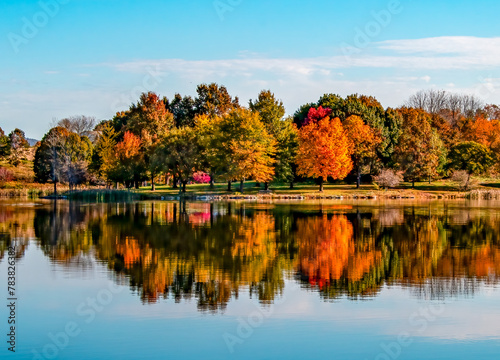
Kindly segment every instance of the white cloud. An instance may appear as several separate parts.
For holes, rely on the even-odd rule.
[[[423,53],[446,54],[477,54],[481,56],[491,53],[500,54],[500,37],[487,38],[483,38],[467,36],[448,36],[446,37],[437,37],[417,39],[390,40],[377,43],[377,47],[381,49],[390,50],[401,53]]]
[[[0,119],[8,127],[14,126],[15,119],[23,118],[26,125],[34,118],[47,119],[79,113],[94,114],[100,118],[111,118],[116,111],[126,109],[130,103],[136,100],[142,91],[155,91],[170,98],[176,92],[188,95],[195,95],[196,84],[211,82],[223,84],[245,105],[250,98],[255,98],[261,89],[271,89],[284,103],[289,114],[293,113],[300,105],[317,100],[323,93],[337,93],[344,96],[354,93],[373,95],[385,106],[400,106],[413,92],[430,87],[475,94],[489,103],[500,103],[500,80],[496,74],[500,66],[500,38],[454,37],[432,38],[375,42],[352,57],[339,56],[292,58],[268,58],[261,54],[242,52],[235,58],[210,60],[162,59],[147,59],[115,63],[104,63],[88,65],[75,72],[76,78],[81,79],[61,88],[38,83],[28,76],[7,80],[3,90],[5,99],[11,104],[4,107]],[[43,134],[40,126],[34,124],[32,132],[38,137]],[[23,99],[29,99],[29,108]]]
[[[187,72],[203,76],[227,76],[231,74],[244,74],[250,77],[254,71],[270,72],[282,76],[310,76],[318,73],[323,74],[328,73],[333,69],[366,68],[420,69],[431,70],[492,68],[500,66],[500,38],[454,37],[439,37],[433,38],[402,40],[394,40],[374,43],[372,48],[361,51],[359,55],[347,57],[343,56],[297,58],[267,58],[254,54],[250,57],[214,60],[190,60],[176,59],[142,60],[112,64],[100,64],[112,67],[119,71],[128,72],[144,72],[147,67],[157,67],[162,70],[177,73]],[[427,76],[422,79],[426,81]]]

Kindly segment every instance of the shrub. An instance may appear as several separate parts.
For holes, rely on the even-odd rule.
[[[453,174],[451,178],[452,181],[456,183],[461,191],[466,191],[476,184],[476,181],[472,179],[472,178],[468,172],[464,170],[458,170],[453,173]]]
[[[14,179],[14,175],[12,172],[5,168],[4,167],[0,167],[0,182],[4,182],[13,181]]]
[[[396,171],[389,169],[383,169],[380,173],[379,175],[373,177],[374,182],[381,187],[386,188],[384,189],[395,187],[399,185],[403,180],[403,175],[401,171],[396,172]]]
[[[197,172],[193,174],[193,180],[197,183],[203,184],[211,182],[210,181],[210,176],[207,174],[203,172]]]

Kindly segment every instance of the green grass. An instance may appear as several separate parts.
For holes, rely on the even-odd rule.
[[[456,184],[449,180],[440,180],[429,183],[427,182],[416,182],[413,189],[411,183],[402,183],[397,189],[382,190],[371,184],[364,184],[358,190],[354,184],[325,184],[323,193],[319,193],[319,186],[313,183],[303,183],[295,184],[293,189],[289,189],[289,184],[279,183],[274,183],[270,184],[269,188],[274,195],[298,195],[345,196],[366,196],[370,195],[383,196],[428,196],[449,195],[456,196],[458,192],[458,188]],[[208,184],[195,184],[187,185],[186,190],[186,196],[219,195],[239,195],[239,183],[233,183],[232,188],[232,192],[227,192],[227,183],[217,183],[212,190]],[[177,196],[181,194],[179,189],[174,189],[170,186],[160,185],[156,185],[156,191],[151,191],[150,186],[140,188],[137,192],[151,196]],[[245,182],[243,195],[258,195],[259,191],[264,189],[264,184],[257,188],[254,181]],[[500,183],[496,183],[493,179],[482,179],[481,184],[476,188],[482,190],[492,189],[500,187]]]

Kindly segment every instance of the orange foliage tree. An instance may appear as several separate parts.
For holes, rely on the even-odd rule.
[[[353,168],[353,164],[350,155],[351,154],[350,143],[339,118],[330,119],[328,116],[317,121],[311,120],[299,130],[299,148],[296,160],[297,166],[297,174],[320,179],[320,191],[323,191],[323,182],[329,177],[336,179],[342,179],[346,177]]]
[[[344,121],[343,125],[347,135],[351,143],[353,164],[356,172],[357,180],[357,188],[361,187],[360,186],[362,172],[362,168],[371,160],[376,158],[376,150],[377,146],[381,141],[378,131],[365,123],[361,117],[354,115],[349,117]]]
[[[500,150],[500,120],[487,120],[484,116],[480,115],[475,120],[470,122],[468,127],[464,132],[464,139],[470,141],[474,141],[481,144],[487,146],[491,150],[497,152]]]
[[[144,171],[145,165],[143,159],[143,154],[141,150],[142,142],[140,138],[127,130],[124,135],[123,140],[115,146],[115,153],[116,157],[114,165],[110,175],[111,175],[112,180],[124,182],[128,187],[133,184],[137,187]]]

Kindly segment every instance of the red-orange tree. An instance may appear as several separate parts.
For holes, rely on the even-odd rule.
[[[381,140],[379,132],[369,125],[365,124],[362,118],[353,114],[344,121],[343,125],[351,144],[353,165],[356,173],[357,181],[357,188],[361,187],[360,186],[362,171],[363,167],[370,162],[370,160],[376,159],[376,149]]]
[[[127,130],[124,135],[123,140],[115,145],[115,161],[110,172],[110,178],[115,181],[124,182],[128,188],[133,184],[138,188],[141,178],[141,174],[145,171],[143,158],[143,154],[141,150],[142,142],[140,138]]]
[[[310,121],[299,130],[299,148],[296,160],[297,166],[297,174],[320,179],[320,191],[323,191],[323,182],[329,177],[336,179],[342,179],[346,177],[353,168],[353,164],[351,158],[350,142],[344,130],[339,118],[330,119],[328,116],[317,121]]]

